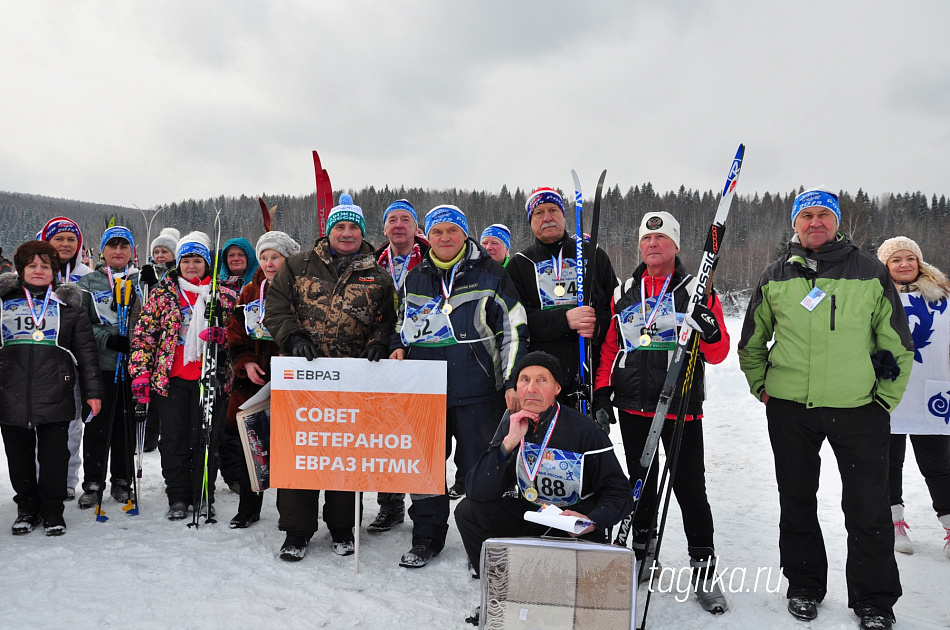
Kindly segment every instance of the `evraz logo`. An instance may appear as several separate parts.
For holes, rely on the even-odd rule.
[[[942,418],[946,424],[950,424],[950,399],[945,395],[950,395],[950,391],[945,392],[940,392],[931,397],[928,402],[928,411],[937,418]]]

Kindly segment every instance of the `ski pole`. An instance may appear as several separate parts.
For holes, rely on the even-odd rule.
[[[576,171],[572,169],[572,176],[575,188],[575,214],[576,246],[575,250],[576,262],[575,271],[576,281],[577,308],[584,306],[584,272],[586,267],[583,250],[583,227],[582,223],[583,203],[581,185]],[[577,408],[582,414],[588,415],[588,402],[586,398],[586,382],[589,377],[587,373],[587,343],[583,336],[578,335],[579,345],[579,360],[577,384],[578,390]]]

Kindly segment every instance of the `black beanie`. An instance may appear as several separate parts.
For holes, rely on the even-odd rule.
[[[554,379],[562,388],[565,386],[564,379],[559,362],[556,358],[549,354],[542,351],[535,351],[523,356],[516,364],[513,372],[516,384],[522,370],[530,366],[539,366],[547,369],[552,375]]]

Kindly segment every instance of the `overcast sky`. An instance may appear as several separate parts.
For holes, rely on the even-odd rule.
[[[376,185],[499,190],[548,185],[571,189],[571,167],[578,171],[590,197],[601,169],[623,190],[650,180],[660,192],[680,187],[720,190],[739,141],[748,145],[738,193],[781,191],[821,184],[852,191],[950,193],[950,2],[806,1],[779,3],[746,0],[673,2],[519,1],[318,1],[3,2],[0,17],[0,190],[142,207],[185,199],[223,195],[306,194],[315,188],[310,150],[318,149],[336,190]]]

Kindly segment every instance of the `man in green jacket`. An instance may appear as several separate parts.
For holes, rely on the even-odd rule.
[[[817,513],[821,445],[826,438],[834,450],[842,480],[842,505],[848,537],[847,578],[849,605],[861,619],[861,628],[890,628],[894,620],[892,608],[901,594],[888,501],[889,412],[899,403],[910,373],[913,345],[904,310],[886,268],[839,230],[840,212],[836,194],[819,189],[802,192],[794,202],[791,217],[794,233],[785,254],[765,269],[748,307],[737,352],[752,393],[765,404],[780,499],[780,558],[788,582],[789,613],[806,621],[817,617],[817,608],[827,591],[827,559]]]

